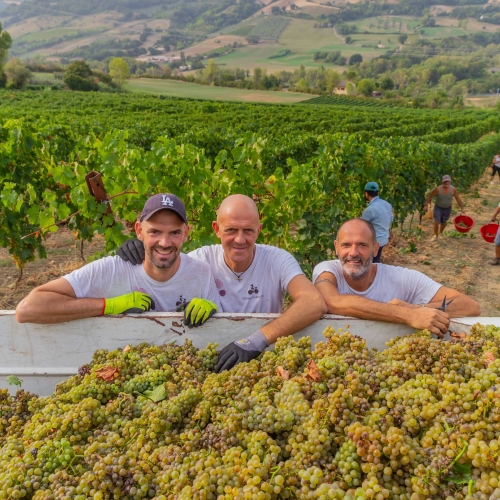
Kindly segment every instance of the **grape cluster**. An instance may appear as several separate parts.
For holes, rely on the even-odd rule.
[[[198,350],[191,343],[156,346],[145,344],[114,351],[97,350],[91,362],[58,386],[51,397],[38,397],[20,390],[15,397],[0,390],[0,499],[71,500],[188,500],[369,499],[418,500],[437,499],[482,500],[500,498],[500,359],[496,359],[500,345],[500,328],[476,326],[468,337],[451,342],[432,339],[428,331],[392,340],[383,354],[367,348],[364,340],[346,331],[325,330],[326,341],[311,347],[310,338],[278,340],[275,350],[263,353],[259,358],[219,374],[212,373],[217,360],[217,344]]]

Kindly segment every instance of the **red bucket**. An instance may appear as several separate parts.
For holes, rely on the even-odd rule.
[[[490,243],[493,243],[496,235],[498,231],[499,225],[498,223],[490,223],[485,225],[480,228],[480,233],[484,240]]]
[[[461,233],[466,233],[470,231],[470,230],[474,225],[474,221],[471,217],[461,214],[463,215],[459,215],[454,218],[454,224],[457,231]],[[457,224],[461,223],[465,225],[467,227],[462,227]]]

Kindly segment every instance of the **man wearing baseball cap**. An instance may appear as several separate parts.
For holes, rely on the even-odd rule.
[[[383,249],[388,242],[391,225],[393,221],[393,208],[387,201],[383,200],[379,197],[379,185],[375,182],[369,182],[365,185],[364,192],[366,201],[367,199],[368,206],[361,215],[361,219],[365,220],[371,223],[375,229],[377,242],[380,244],[378,251],[373,260],[374,263],[380,263]]]
[[[453,196],[455,198],[460,207],[463,214],[465,214],[465,208],[463,203],[457,192],[456,188],[451,185],[451,177],[445,174],[442,178],[442,185],[436,187],[428,196],[424,205],[424,210],[427,211],[428,206],[432,198],[436,197],[434,209],[434,234],[431,240],[437,240],[438,236],[442,234],[451,215]]]
[[[136,235],[144,243],[145,258],[141,266],[134,266],[115,255],[97,260],[65,276],[34,289],[15,309],[18,322],[47,323],[57,323],[96,316],[129,313],[140,313],[151,310],[170,312],[185,308],[189,313],[186,324],[196,326],[204,322],[218,310],[219,300],[214,278],[208,264],[180,252],[188,236],[189,228],[184,203],[173,194],[158,194],[148,199],[135,226]]]

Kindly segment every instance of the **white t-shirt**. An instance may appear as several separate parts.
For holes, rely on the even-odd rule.
[[[496,155],[494,158],[493,162],[496,166],[500,166],[500,155]]]
[[[180,266],[175,275],[165,282],[159,282],[148,276],[143,265],[133,265],[117,256],[106,257],[90,263],[63,277],[72,285],[77,298],[110,298],[136,291],[146,293],[152,297],[155,303],[155,312],[174,312],[179,305],[184,304],[195,298],[204,298],[214,302],[219,306],[220,302],[212,272],[207,264],[180,253]]]
[[[377,264],[377,272],[374,280],[370,287],[364,292],[357,291],[353,289],[347,284],[342,270],[342,266],[339,260],[323,261],[315,267],[313,271],[313,283],[315,283],[319,276],[324,272],[332,273],[336,278],[338,286],[338,290],[340,294],[347,294],[360,296],[375,301],[385,303],[389,302],[393,299],[398,299],[411,304],[416,304],[429,303],[441,286],[441,285],[425,275],[417,271],[401,267],[393,266],[382,264]]]
[[[214,276],[223,311],[228,312],[255,313],[281,313],[286,292],[289,283],[294,277],[303,273],[296,259],[289,253],[284,250],[272,246],[257,244],[254,258],[252,263],[248,269],[240,275],[241,283],[225,263],[222,245],[218,245],[204,246],[189,253],[190,257],[208,262]]]

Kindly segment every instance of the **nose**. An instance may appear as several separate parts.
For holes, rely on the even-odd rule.
[[[164,234],[166,235],[162,235],[158,240],[158,245],[164,248],[167,248],[171,246],[171,240],[168,234]]]
[[[234,240],[235,243],[238,244],[243,245],[245,242],[245,240],[243,231],[238,231],[236,236]]]

